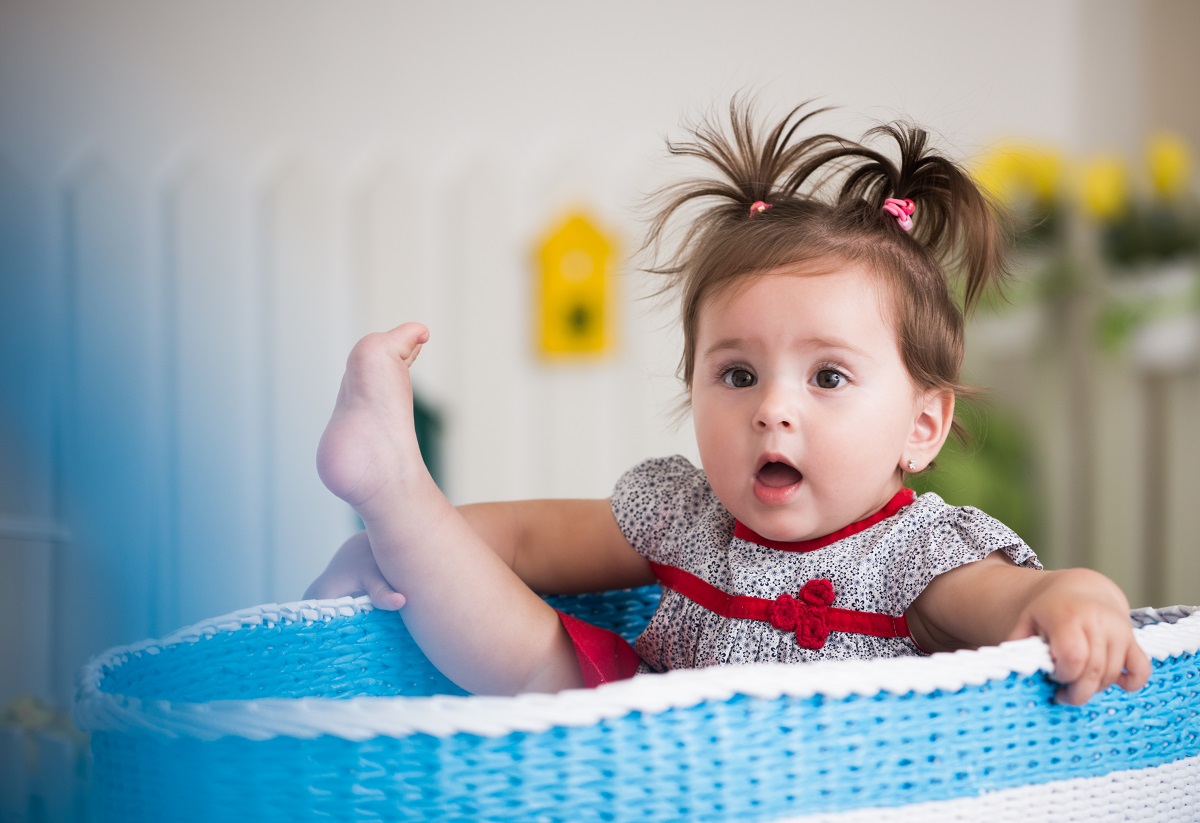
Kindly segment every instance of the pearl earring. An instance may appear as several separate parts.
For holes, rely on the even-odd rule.
[[[917,467],[915,460],[909,459],[907,463],[908,469],[910,471],[915,471]]]

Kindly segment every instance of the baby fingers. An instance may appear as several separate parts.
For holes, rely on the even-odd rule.
[[[1124,691],[1135,691],[1145,686],[1148,682],[1152,669],[1151,662],[1140,646],[1135,642],[1131,642],[1124,655],[1124,671],[1118,678],[1116,682]]]
[[[377,608],[387,611],[395,611],[403,607],[406,601],[404,595],[397,592],[385,582],[381,582],[377,587],[371,589],[368,593],[372,603]]]
[[[1127,691],[1139,689],[1148,681],[1150,665],[1144,653],[1128,633],[1090,633],[1084,630],[1077,630],[1055,638],[1051,643],[1051,653],[1055,663],[1053,679],[1065,685],[1058,691],[1058,701],[1071,705],[1083,705],[1094,695],[1116,684]]]
[[[1080,627],[1067,630],[1061,630],[1047,639],[1054,664],[1054,669],[1051,676],[1054,681],[1064,685],[1058,692],[1058,701],[1072,705],[1081,705],[1097,691],[1107,668],[1107,649],[1100,654]]]

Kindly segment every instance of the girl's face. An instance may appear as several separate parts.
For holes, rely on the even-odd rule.
[[[890,296],[866,270],[851,265],[817,276],[785,266],[706,299],[698,316],[695,367],[691,392],[693,417],[702,464],[716,496],[737,519],[763,537],[792,542],[824,536],[877,511],[901,488],[901,469],[911,458],[923,469],[943,443],[951,421],[934,420],[938,410],[952,415],[953,401],[929,404],[933,395],[946,399],[947,393],[921,393],[912,384],[902,361],[891,315]]]

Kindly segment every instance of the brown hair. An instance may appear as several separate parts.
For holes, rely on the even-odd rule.
[[[823,133],[797,140],[798,129],[826,108],[805,112],[808,103],[795,108],[760,140],[754,124],[753,105],[731,101],[729,134],[705,121],[691,128],[692,141],[667,144],[671,154],[697,158],[714,166],[719,176],[684,181],[659,191],[663,203],[650,228],[646,246],[658,252],[674,219],[686,205],[702,208],[683,233],[673,264],[650,269],[669,278],[662,292],[680,289],[684,344],[679,373],[689,390],[692,384],[698,314],[705,300],[754,276],[785,265],[812,266],[814,275],[834,264],[863,264],[891,289],[899,348],[909,376],[919,388],[969,391],[961,383],[964,313],[952,296],[947,271],[963,276],[963,306],[968,312],[986,290],[1003,279],[1004,234],[999,210],[956,163],[930,150],[927,133],[911,124],[893,123],[871,129],[860,143]],[[915,201],[914,228],[906,233],[883,207],[888,197]],[[883,140],[893,143],[899,156],[895,161],[867,144]],[[770,205],[767,210],[751,208],[759,201]]]

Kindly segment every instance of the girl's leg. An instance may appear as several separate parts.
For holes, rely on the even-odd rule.
[[[414,639],[440,671],[472,693],[509,694],[525,691],[554,691],[583,684],[573,646],[556,613],[485,544],[438,489],[421,458],[414,427],[409,369],[429,335],[424,325],[406,324],[386,333],[367,336],[351,352],[333,413],[318,448],[318,471],[326,487],[353,507],[365,524],[376,560],[387,581],[408,600],[401,614]]]

